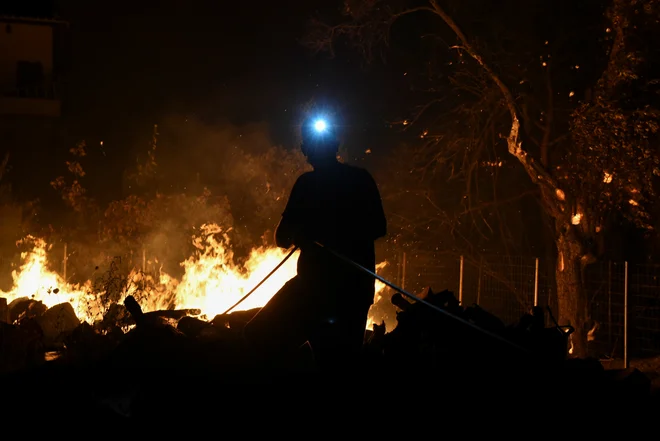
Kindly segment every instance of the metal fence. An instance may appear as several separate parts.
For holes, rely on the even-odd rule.
[[[434,291],[449,290],[455,293],[463,305],[477,304],[498,317],[508,325],[514,324],[535,305],[549,306],[554,316],[558,318],[555,278],[555,262],[552,260],[521,256],[483,256],[477,259],[438,253],[420,251],[400,254],[397,262],[389,262],[386,277],[411,292],[416,294],[429,285]],[[583,275],[583,284],[589,297],[589,314],[591,319],[588,345],[589,355],[603,359],[625,360],[660,356],[660,264],[629,264],[625,262],[598,262],[587,267]],[[50,250],[54,262],[61,258],[60,274],[67,280],[76,276],[76,271],[68,265],[71,258],[88,261],[90,256],[79,256],[75,248],[61,242]],[[125,257],[122,263],[129,268],[139,268],[146,272],[155,271],[154,263],[149,260],[146,251]]]
[[[497,316],[508,325],[514,324],[535,305],[548,306],[557,318],[557,303],[553,261],[531,257],[513,256],[484,256],[477,260],[429,252],[403,253],[399,262],[399,284],[415,294],[428,285],[435,291],[446,289],[454,292],[464,305],[477,304]],[[588,266],[583,275],[583,283],[589,297],[590,328],[588,345],[589,355],[603,359],[620,359],[645,358],[660,355],[660,265],[629,264],[625,262],[600,262]]]

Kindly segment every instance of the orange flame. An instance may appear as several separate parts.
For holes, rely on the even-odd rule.
[[[201,309],[203,315],[210,318],[223,313],[245,295],[273,270],[288,252],[280,248],[259,248],[253,249],[244,265],[234,264],[234,255],[229,245],[229,239],[219,226],[212,224],[201,226],[202,234],[194,238],[193,243],[198,251],[181,264],[186,269],[181,281],[172,283],[171,288],[175,295],[175,302],[178,308]],[[299,252],[296,252],[289,260],[250,296],[235,308],[235,310],[245,310],[263,306],[281,287],[297,273],[296,268]],[[222,233],[221,240],[216,237]]]
[[[196,252],[181,264],[185,271],[180,281],[161,271],[157,276],[146,274],[134,269],[128,276],[117,300],[121,304],[128,295],[134,295],[145,313],[173,306],[178,309],[201,309],[201,318],[211,319],[217,314],[225,312],[274,269],[288,252],[280,248],[255,247],[243,264],[236,263],[229,239],[225,231],[216,224],[205,224],[200,229],[201,233],[192,239]],[[78,317],[89,323],[102,319],[108,305],[104,305],[101,292],[90,281],[80,284],[69,284],[60,275],[48,268],[47,252],[50,248],[43,239],[28,236],[21,242],[33,244],[31,251],[22,253],[23,263],[19,269],[12,272],[13,286],[9,292],[0,291],[0,297],[6,297],[8,302],[24,297],[40,301],[47,307],[66,302],[71,303]],[[247,310],[265,305],[280,288],[296,274],[298,251],[249,297],[234,310]],[[386,286],[380,282],[376,281],[376,302]],[[378,320],[370,316],[368,328]],[[376,267],[381,270],[388,262],[383,262]]]

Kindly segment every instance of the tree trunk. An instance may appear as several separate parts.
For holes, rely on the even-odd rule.
[[[587,356],[587,333],[585,326],[588,316],[587,309],[588,305],[587,296],[582,281],[581,272],[581,263],[582,249],[580,241],[571,234],[571,225],[558,226],[557,245],[558,256],[557,254],[556,277],[559,325],[572,325],[575,329],[569,341],[569,356],[583,358]]]

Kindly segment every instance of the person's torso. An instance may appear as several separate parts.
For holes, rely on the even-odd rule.
[[[365,208],[369,204],[368,198],[374,197],[368,192],[366,171],[343,164],[339,164],[330,170],[310,172],[306,177],[303,195],[303,204],[304,222],[311,237],[317,241],[372,271],[375,270],[374,241],[360,233],[366,230],[359,224],[369,221]],[[309,272],[326,274],[339,272],[347,275],[354,273],[355,269],[340,261],[337,257],[318,247],[313,247],[309,249],[303,249],[299,258],[299,272]]]

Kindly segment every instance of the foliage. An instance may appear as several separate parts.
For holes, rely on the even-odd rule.
[[[657,197],[655,187],[656,176],[660,176],[660,154],[658,133],[660,121],[659,94],[660,72],[652,72],[648,65],[654,62],[647,48],[641,47],[636,43],[651,35],[659,35],[660,1],[634,2],[615,1],[608,15],[613,28],[608,28],[612,45],[609,63],[597,85],[595,99],[583,103],[574,111],[571,129],[573,148],[566,157],[563,179],[567,184],[573,184],[580,197],[580,210],[588,213],[598,227],[608,213],[619,212],[641,229],[653,229],[650,212]]]
[[[67,168],[72,177],[68,179],[63,176],[59,176],[51,181],[51,185],[61,196],[67,205],[77,212],[82,212],[91,206],[94,202],[86,196],[86,190],[81,181],[86,175],[86,174],[80,162],[80,158],[86,157],[86,145],[85,141],[81,141],[74,147],[69,150],[73,157],[71,161],[66,161]]]
[[[143,189],[155,180],[158,174],[158,164],[156,158],[156,152],[158,145],[158,140],[159,134],[158,129],[158,125],[154,125],[152,133],[152,138],[147,151],[145,160],[143,161],[136,160],[136,168],[128,173],[128,179],[134,183],[139,188]]]

